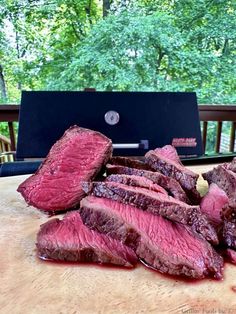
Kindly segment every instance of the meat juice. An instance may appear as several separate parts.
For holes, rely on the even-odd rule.
[[[207,278],[201,279],[195,279],[182,276],[174,275],[167,274],[161,273],[156,270],[151,266],[150,266],[143,261],[140,261],[136,266],[132,267],[127,267],[111,264],[107,264],[87,262],[75,262],[59,261],[38,256],[38,261],[41,263],[47,262],[48,264],[57,265],[64,267],[94,267],[98,269],[107,269],[116,271],[117,270],[128,271],[132,271],[136,269],[136,268],[143,267],[142,265],[146,265],[145,266],[144,270],[147,271],[151,272],[156,276],[160,276],[163,278],[168,279],[166,280],[176,281],[188,284],[200,284],[203,280],[218,281],[216,280]]]
[[[200,279],[196,279],[179,275],[174,275],[163,273],[161,273],[153,268],[153,267],[149,265],[143,261],[139,261],[147,268],[147,270],[151,272],[155,275],[159,275],[164,278],[168,280],[185,283],[190,285],[195,284],[200,284],[204,279],[204,281],[209,280],[219,281],[220,280],[206,278]]]
[[[223,282],[224,278],[220,280],[210,278],[196,279],[176,275],[164,274],[159,272],[149,265],[144,262],[145,261],[140,261],[136,266],[132,267],[126,267],[117,265],[109,264],[96,263],[82,262],[74,262],[58,261],[41,257],[38,256],[38,261],[41,263],[46,262],[53,265],[58,265],[64,267],[94,267],[98,269],[105,270],[114,271],[118,270],[127,271],[134,271],[136,268],[141,267],[144,265],[146,269],[144,270],[147,271],[151,272],[156,276],[160,276],[165,279],[169,281],[173,281],[183,283],[189,285],[199,285],[203,282],[207,282],[205,281],[211,282],[214,284],[219,284]],[[230,287],[231,291],[236,294],[236,285]]]

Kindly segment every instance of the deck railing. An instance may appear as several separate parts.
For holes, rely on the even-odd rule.
[[[223,122],[227,122],[226,121],[231,123],[230,142],[229,148],[229,152],[234,152],[235,142],[236,117],[236,105],[199,105],[199,115],[200,119],[203,123],[203,127],[202,136],[204,152],[205,152],[206,148],[207,138],[208,126],[208,122],[213,121],[217,123],[216,139],[215,144],[215,153],[219,153],[220,151],[220,145],[221,141],[222,129]]]
[[[11,151],[15,151],[16,149],[16,138],[14,130],[14,126],[13,124],[14,122],[18,122],[19,116],[19,105],[0,105],[0,123],[2,122],[6,122],[8,123],[8,127],[10,142],[10,149]]]
[[[236,116],[236,105],[199,105],[199,114],[200,120],[203,125],[202,131],[203,147],[205,152],[206,148],[208,129],[208,124],[211,120],[217,123],[216,139],[215,144],[215,153],[219,153],[222,133],[222,126],[223,122],[227,121],[231,123],[230,141],[229,148],[229,152],[234,152],[235,144],[236,117]],[[0,141],[7,152],[8,150],[15,151],[16,149],[16,135],[15,135],[13,123],[18,121],[19,115],[19,105],[0,105],[0,122],[7,122],[9,131],[10,145],[9,142],[7,147],[2,139],[0,137]]]

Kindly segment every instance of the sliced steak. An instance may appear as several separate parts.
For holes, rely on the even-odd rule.
[[[231,208],[229,207],[225,212],[224,210],[223,217],[224,221],[223,228],[223,238],[224,242],[227,246],[231,248],[236,249],[236,212],[235,208]]]
[[[198,206],[191,206],[184,203],[162,193],[158,193],[153,191],[138,187],[127,186],[123,184],[112,182],[93,182],[91,183],[83,183],[84,190],[87,194],[90,193],[95,196],[108,198],[120,202],[136,206],[145,211],[147,211],[157,215],[160,215],[173,221],[192,226],[192,228],[204,236],[209,241],[215,244],[218,244],[218,238],[215,230],[210,224],[204,214],[202,214]]]
[[[143,170],[127,167],[117,165],[113,165],[107,164],[106,166],[108,175],[113,174],[122,174],[139,176],[144,177],[148,179],[153,181],[153,183],[157,184],[164,188],[168,193],[171,197],[172,196],[177,199],[184,202],[189,203],[189,200],[185,192],[177,181],[174,179],[164,175],[158,172],[154,172],[145,170]]]
[[[112,150],[112,144],[110,139],[98,132],[78,127],[79,126],[73,126],[66,131],[61,139],[54,144],[49,153],[46,159],[36,173],[27,179],[18,187],[18,191],[22,194],[28,204],[46,211],[59,211],[75,207],[83,197],[84,193],[81,187],[81,182],[85,180],[88,181],[93,179],[110,157]]]
[[[229,199],[229,205],[232,207],[236,207],[236,175],[233,171],[229,170],[223,165],[220,165],[207,172],[202,174],[203,178],[208,181],[209,184],[214,183],[218,185],[222,190],[224,190],[227,195]]]
[[[176,161],[176,158],[173,158],[172,153],[170,160],[170,156],[166,157],[166,153],[165,146],[161,149],[152,150],[146,153],[145,158],[146,163],[154,170],[159,171],[165,175],[173,178],[177,180],[186,192],[189,198],[193,204],[199,204],[200,200],[200,195],[196,188],[196,186],[199,175],[184,167],[181,163]]]
[[[208,275],[217,278],[221,278],[222,274],[223,260],[214,250],[208,242],[204,240],[201,236],[195,233],[187,226],[171,222],[158,215],[154,215],[150,213],[141,211],[137,208],[108,199],[89,196],[85,198],[81,201],[80,211],[83,222],[88,226],[93,229],[106,234],[128,245],[134,249],[141,261],[163,273],[167,273],[173,275],[182,275],[194,278],[203,278]],[[135,231],[139,237],[134,235]]]
[[[109,160],[109,164],[117,165],[134,168],[144,170],[152,170],[150,166],[142,161],[140,160],[135,159],[126,157],[122,157],[116,156],[118,157],[113,157]]]
[[[106,181],[111,182],[115,182],[124,184],[129,186],[133,186],[145,188],[150,190],[168,195],[167,191],[160,186],[154,183],[151,180],[144,177],[132,175],[120,175],[116,174],[118,175],[111,175],[107,177]]]
[[[210,222],[216,227],[217,227],[221,226],[223,222],[222,217],[222,208],[227,205],[228,205],[229,201],[227,194],[220,188],[214,183],[211,183],[209,189],[209,190],[206,195],[202,198],[200,206],[201,210],[207,217]]]
[[[153,151],[156,153],[161,155],[161,156],[173,161],[174,162],[179,163],[177,164],[183,165],[181,161],[175,148],[171,145],[165,145],[165,146],[161,148],[157,148]]]
[[[236,172],[236,157],[234,157],[232,161],[228,163],[224,163],[222,166],[226,169],[230,170],[234,172]]]
[[[41,226],[37,236],[37,245],[38,255],[41,259],[74,262],[85,262],[108,263],[130,267],[136,263],[137,258],[133,250],[116,240],[91,230],[84,225],[78,211],[74,211],[67,214],[62,220],[56,219],[49,220],[49,221]]]

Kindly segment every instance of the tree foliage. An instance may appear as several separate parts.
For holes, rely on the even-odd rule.
[[[196,91],[200,103],[235,103],[236,75],[236,3],[232,0],[180,0],[176,1],[168,0],[157,1],[153,0],[100,0],[2,0],[0,4],[0,39],[0,92],[4,101],[14,102],[19,100],[21,89],[80,90],[86,87],[94,87],[99,90]],[[3,80],[5,84],[6,96],[3,92]]]
[[[65,66],[66,62],[72,58],[75,47],[88,33],[91,27],[101,16],[101,10],[97,5],[96,0],[48,0],[1,0],[0,7],[0,26],[2,30],[0,38],[0,61],[5,77],[8,93],[8,101],[14,101],[19,100],[20,93],[22,89],[46,89],[45,82],[48,75],[58,77]]]

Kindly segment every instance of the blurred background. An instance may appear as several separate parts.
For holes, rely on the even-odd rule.
[[[0,0],[0,104],[20,104],[21,90],[82,90],[87,87],[94,88],[99,91],[196,91],[199,104],[226,105],[236,104],[236,4],[235,0],[135,0],[103,0]],[[214,151],[217,128],[216,122],[208,122],[206,152],[210,153]],[[227,151],[229,146],[230,122],[225,121],[222,125],[220,152]],[[0,122],[0,134],[9,137],[8,122]],[[17,122],[13,126],[17,131]]]

